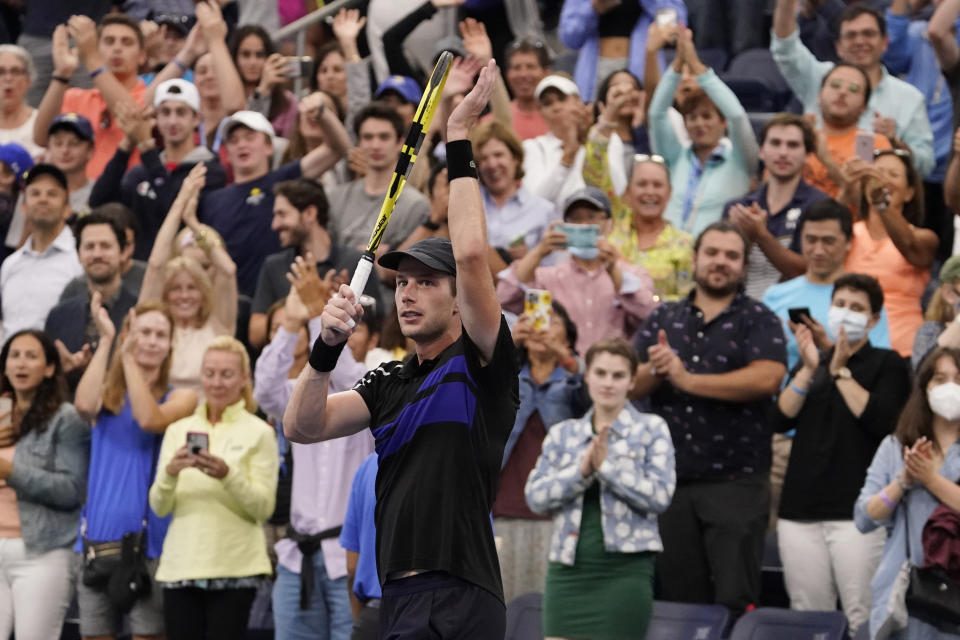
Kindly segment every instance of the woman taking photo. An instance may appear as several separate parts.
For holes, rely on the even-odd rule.
[[[163,436],[156,479],[149,493],[150,506],[159,517],[173,513],[155,578],[164,590],[164,616],[168,640],[243,638],[257,587],[272,572],[262,525],[274,510],[278,466],[277,443],[271,427],[251,413],[257,409],[252,394],[249,357],[243,345],[233,337],[221,336],[212,341],[203,354],[202,381],[206,400],[194,414],[170,425]]]
[[[870,638],[875,637],[880,628],[893,626],[889,610],[891,595],[909,545],[911,563],[915,566],[925,566],[922,535],[925,524],[935,509],[942,504],[954,510],[960,510],[960,398],[960,350],[938,347],[925,360],[917,373],[915,386],[900,417],[895,432],[884,440],[875,454],[856,504],[854,515],[858,529],[865,533],[882,526],[888,533],[880,565],[871,584],[873,597],[870,618]],[[941,632],[931,625],[910,615],[904,629],[896,629],[890,637],[906,640],[946,640],[960,635]]]
[[[679,228],[695,236],[712,223],[721,219],[724,204],[748,192],[758,164],[758,145],[749,117],[735,95],[712,70],[701,62],[694,47],[690,30],[685,28],[678,33],[676,58],[670,69],[665,72],[654,93],[648,113],[651,146],[654,152],[664,157],[671,170],[672,194],[665,218]],[[690,142],[681,141],[673,127],[669,113],[684,66],[688,67],[699,87],[686,95],[678,105]],[[728,130],[729,141],[723,139]]]
[[[544,596],[544,635],[548,638],[590,638],[594,640],[644,638],[651,615],[653,599],[654,553],[663,550],[655,517],[669,506],[675,487],[674,449],[666,422],[658,416],[638,412],[626,399],[637,365],[637,357],[627,342],[617,338],[597,342],[587,351],[585,381],[594,407],[582,418],[567,420],[549,428],[538,461],[525,486],[525,499],[533,512],[553,515],[553,529]]]
[[[169,382],[176,388],[189,389],[200,394],[200,372],[202,355],[208,343],[216,337],[234,334],[238,307],[236,267],[219,238],[212,230],[197,221],[196,211],[199,194],[203,186],[206,167],[199,162],[188,175],[156,238],[140,292],[139,302],[162,301],[167,305],[173,318],[173,352]],[[171,260],[181,219],[186,223],[194,247],[183,241],[182,255]],[[201,252],[208,257],[213,279],[191,255]]]
[[[276,132],[282,137],[289,138],[297,122],[297,99],[293,93],[285,88],[291,73],[290,60],[276,52],[268,33],[260,25],[244,25],[234,30],[230,42],[230,52],[242,80],[247,101],[247,109],[262,113],[270,122]]]
[[[59,637],[72,594],[70,580],[74,559],[73,544],[77,536],[77,525],[84,500],[89,454],[90,430],[68,400],[67,386],[55,343],[42,331],[24,330],[13,334],[0,351],[0,393],[9,401],[0,413],[0,588],[0,638],[8,638],[13,631],[17,638],[40,640]]]
[[[155,572],[169,520],[159,518],[148,509],[148,493],[153,480],[162,435],[170,423],[190,415],[196,407],[197,398],[193,390],[171,390],[169,383],[173,321],[167,308],[159,302],[141,303],[129,314],[121,339],[110,360],[116,331],[98,293],[93,293],[91,311],[100,339],[76,391],[75,404],[79,413],[93,425],[87,499],[82,518],[81,534],[91,541],[120,541],[126,533],[140,531],[146,513],[146,566],[152,577]],[[105,590],[86,586],[81,573],[77,582],[81,634],[85,637],[114,637],[120,632],[118,615]],[[162,590],[154,585],[148,597],[137,601],[130,612],[131,631],[135,639],[163,634]],[[82,541],[78,540],[75,550],[82,553]]]
[[[921,227],[924,215],[923,186],[908,149],[876,150],[874,162],[870,164],[854,161],[845,165],[845,174],[850,184],[863,193],[860,220],[854,224],[852,245],[844,264],[844,271],[872,275],[882,284],[890,327],[891,347],[905,358],[911,356],[915,335],[923,322],[921,298],[930,277],[929,271],[940,242],[935,232]]]

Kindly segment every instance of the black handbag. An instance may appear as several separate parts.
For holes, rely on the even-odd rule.
[[[960,588],[939,566],[925,567],[911,566],[910,579],[905,598],[908,614],[941,630],[956,633],[960,624]],[[910,557],[909,516],[904,500],[905,514],[905,531],[908,561]]]

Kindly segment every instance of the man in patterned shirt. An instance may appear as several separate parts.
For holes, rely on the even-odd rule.
[[[760,303],[744,295],[742,287],[749,241],[733,223],[723,220],[706,227],[694,244],[694,289],[686,299],[661,306],[650,315],[636,338],[636,350],[642,362],[634,384],[637,397],[649,397],[650,409],[667,420],[676,451],[677,488],[672,504],[659,520],[664,549],[658,560],[657,572],[662,600],[723,604],[737,614],[758,601],[762,552],[768,514],[771,431],[766,419],[766,406],[786,373],[785,341],[778,318]]]

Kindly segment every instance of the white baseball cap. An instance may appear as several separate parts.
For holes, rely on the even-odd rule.
[[[243,126],[255,131],[261,132],[268,135],[272,143],[274,142],[275,134],[274,128],[265,116],[258,112],[247,110],[242,110],[234,113],[222,121],[218,129],[218,137],[224,143],[232,130],[238,126]]]
[[[196,112],[199,112],[200,106],[200,100],[198,92],[194,84],[188,81],[179,79],[170,79],[163,82],[158,86],[154,99],[154,107],[159,107],[162,102],[170,100],[178,101],[184,103]]]
[[[577,85],[571,80],[563,76],[553,74],[545,77],[539,82],[535,90],[535,97],[538,101],[544,91],[551,88],[555,89],[568,96],[573,95],[580,95]]]

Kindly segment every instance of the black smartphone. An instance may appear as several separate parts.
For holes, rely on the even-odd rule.
[[[208,450],[209,446],[209,437],[207,433],[199,432],[187,432],[187,444],[189,451],[196,456],[201,450]]]
[[[796,324],[800,324],[803,323],[803,317],[812,318],[809,308],[805,307],[799,308],[792,308],[788,309],[788,313],[790,321]]]

